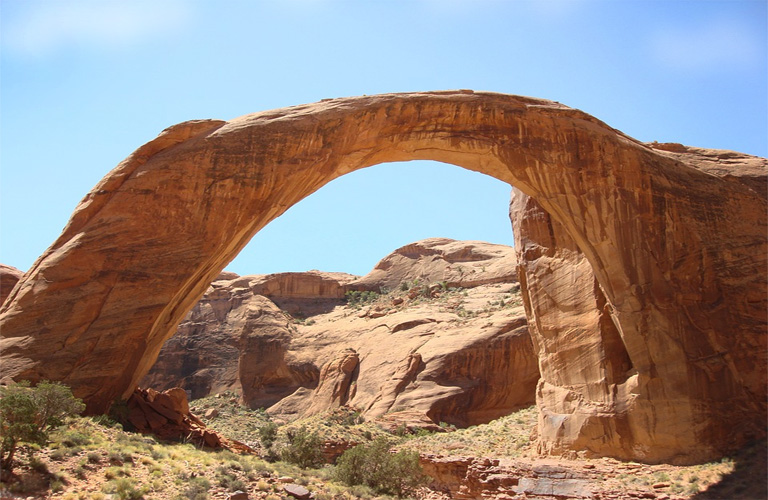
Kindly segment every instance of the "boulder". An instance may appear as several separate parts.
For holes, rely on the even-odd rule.
[[[307,500],[312,497],[311,492],[306,488],[300,485],[291,483],[283,485],[283,490],[290,496],[299,500]]]
[[[191,442],[199,446],[205,446],[211,448],[224,448],[238,452],[255,453],[246,445],[237,441],[228,439],[206,427],[202,421],[190,412],[185,392],[181,389],[177,388],[162,392],[151,389],[145,389],[137,388],[127,401],[127,424],[132,427],[135,431],[156,436],[160,439]]]

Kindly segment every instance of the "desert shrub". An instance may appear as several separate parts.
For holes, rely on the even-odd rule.
[[[97,415],[90,417],[92,421],[97,424],[104,427],[116,428],[122,431],[122,424],[121,424],[109,415]]]
[[[73,430],[68,430],[62,434],[59,440],[62,446],[70,448],[77,448],[91,443],[91,438],[87,435],[77,430],[71,429]]]
[[[103,491],[113,494],[114,497],[123,500],[140,500],[144,498],[144,494],[147,493],[147,488],[143,487],[137,488],[134,479],[122,477],[109,482],[103,487]]]
[[[41,381],[34,389],[27,382],[0,388],[0,452],[0,468],[4,474],[9,474],[12,468],[17,447],[22,443],[43,445],[47,442],[49,433],[54,428],[63,424],[65,418],[80,414],[85,407],[81,400],[74,397],[68,387],[56,382]]]
[[[206,478],[198,476],[190,479],[185,489],[176,496],[175,496],[173,500],[206,500],[209,498],[208,491],[211,487],[211,483]]]
[[[112,402],[109,409],[107,417],[103,422],[108,422],[113,421],[120,424],[126,431],[134,431],[133,426],[128,423],[129,408],[126,400],[119,399]]]
[[[246,491],[248,486],[245,482],[231,474],[224,473],[220,473],[217,477],[218,485],[230,491],[234,492],[239,490],[242,491]]]
[[[351,486],[358,485],[364,485],[369,487],[379,494],[387,494],[402,497],[425,482],[425,477],[419,464],[417,452],[403,450],[393,454],[389,450],[389,443],[386,438],[381,437],[368,444],[363,444],[346,451],[339,457],[335,471],[336,479]]]
[[[49,486],[50,490],[54,493],[63,492],[66,486],[64,482],[62,480],[58,479],[54,479],[50,484]]]
[[[265,449],[271,448],[277,438],[278,425],[273,422],[268,422],[259,428],[258,431],[259,438],[262,445]]]
[[[304,426],[294,431],[289,431],[287,435],[289,443],[287,447],[282,450],[281,456],[284,461],[291,463],[303,468],[313,468],[322,466],[324,463],[324,457],[322,453],[322,440],[316,433],[307,431]]]
[[[37,457],[30,457],[29,464],[30,468],[38,472],[43,473],[47,473],[49,472],[47,463],[41,460]]]
[[[345,294],[345,298],[348,305],[354,307],[359,307],[369,303],[375,302],[379,297],[379,293],[372,291],[347,291]]]

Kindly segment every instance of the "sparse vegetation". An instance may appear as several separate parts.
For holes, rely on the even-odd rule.
[[[281,456],[284,461],[297,465],[303,468],[314,468],[323,465],[324,461],[324,457],[322,453],[322,441],[318,434],[309,431],[302,426],[294,431],[288,431],[287,436],[288,442],[287,446],[282,449]]]
[[[290,476],[299,484],[305,485],[319,499],[375,498],[384,495],[411,495],[419,475],[417,457],[419,453],[501,458],[534,457],[529,434],[536,421],[535,408],[525,409],[487,424],[441,433],[406,433],[400,438],[385,432],[373,422],[366,421],[352,408],[341,408],[285,425],[270,421],[263,411],[245,409],[232,402],[236,395],[229,394],[192,402],[193,407],[214,407],[221,413],[216,423],[238,435],[251,434],[259,440],[263,431],[267,440],[274,438],[272,448],[280,450],[289,446],[289,433],[298,447],[313,445],[316,450],[322,449],[317,440],[335,440],[363,444],[346,452],[335,467],[327,464],[315,469],[280,461],[269,463],[256,456],[198,449],[190,444],[164,443],[150,437],[124,431],[118,427],[89,418],[73,418],[69,425],[52,430],[47,445],[23,446],[34,448],[35,454],[19,453],[19,471],[12,481],[0,484],[0,490],[26,496],[50,496],[72,500],[119,498],[132,499],[153,498],[170,500],[224,498],[236,489],[247,491],[252,498],[280,498],[282,491],[277,480],[279,476]],[[735,469],[735,461],[727,459],[717,463],[689,467],[625,465],[615,461],[616,474],[607,474],[605,482],[617,491],[653,491],[652,484],[669,483],[661,492],[686,498],[705,490]],[[746,490],[748,485],[738,484],[727,491]],[[296,440],[297,431],[303,428],[305,438]],[[318,467],[320,460],[301,464]],[[359,471],[368,471],[362,478]]]
[[[268,422],[258,428],[258,432],[260,441],[265,450],[269,450],[277,439],[277,432],[279,427],[276,423],[272,422]]]
[[[349,486],[362,485],[368,486],[377,493],[393,495],[401,497],[411,492],[425,483],[426,479],[419,464],[419,456],[417,452],[402,450],[395,453],[390,453],[390,441],[384,437],[380,437],[368,444],[362,444],[344,452],[337,462],[335,473],[335,478]]]
[[[16,451],[20,444],[39,445],[46,444],[50,430],[64,423],[65,418],[80,414],[85,407],[81,400],[75,398],[69,388],[57,382],[42,381],[35,388],[24,382],[6,387],[0,388],[0,480],[9,477],[13,469]],[[27,449],[31,452],[35,449],[31,447]]]
[[[345,298],[347,305],[351,307],[358,308],[371,303],[375,302],[380,296],[380,294],[374,291],[350,291],[345,292]]]

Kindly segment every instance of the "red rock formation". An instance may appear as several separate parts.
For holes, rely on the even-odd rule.
[[[354,349],[346,348],[330,361],[325,363],[320,372],[318,385],[312,395],[306,412],[310,414],[318,413],[327,409],[344,405],[354,394],[354,388],[352,384],[356,372],[359,368],[359,355]]]
[[[411,284],[415,281],[425,284],[435,284],[441,283],[449,287],[463,287],[468,288],[485,284],[516,281],[517,263],[514,250],[507,246],[474,241],[460,241],[444,238],[430,238],[401,247],[383,259],[364,277],[349,284],[348,288],[363,290],[395,290],[404,283]]]
[[[198,445],[213,448],[226,448],[234,451],[254,453],[252,449],[242,443],[225,438],[216,432],[207,428],[196,416],[190,413],[185,391],[179,388],[175,388],[162,392],[158,392],[152,389],[143,389],[137,388],[127,401],[127,422],[139,432],[156,436],[162,439],[169,440],[192,442]]]
[[[521,308],[511,305],[510,284],[484,285],[429,300],[415,297],[411,301],[400,292],[390,308],[385,299],[361,313],[342,304],[337,291],[349,281],[349,275],[341,275],[337,287],[328,283],[333,274],[310,272],[305,287],[301,272],[269,276],[231,276],[215,281],[162,350],[156,364],[141,384],[158,388],[183,387],[196,398],[226,389],[242,390],[244,402],[253,408],[270,407],[270,413],[282,416],[310,415],[350,403],[371,418],[402,407],[417,408],[422,417],[462,425],[483,423],[533,402],[538,370]],[[511,248],[477,242],[458,242],[433,239],[411,245],[420,249],[438,241],[441,246],[460,248],[466,253],[486,255],[483,266],[472,272],[474,283],[497,283],[499,262],[508,262]],[[294,291],[290,307],[301,311],[316,310],[308,321],[292,320],[270,300],[254,293],[265,290],[263,283],[279,280],[288,276]],[[399,262],[389,270],[398,277],[415,268],[424,269],[432,260],[431,254]],[[473,318],[460,318],[461,307],[480,310],[506,299],[509,305]],[[285,297],[272,285],[272,300],[285,304]],[[319,275],[325,276],[324,288],[313,287]],[[375,279],[387,281],[387,276],[374,269]],[[395,345],[387,337],[398,336]],[[450,305],[452,312],[440,311]]]
[[[690,338],[681,344],[656,332],[656,339],[648,338],[644,344],[633,343],[618,329],[617,310],[608,300],[586,257],[560,224],[552,219],[533,199],[516,190],[510,207],[521,268],[521,284],[531,330],[540,361],[541,377],[537,392],[539,411],[539,447],[541,452],[558,454],[571,450],[585,450],[593,454],[656,461],[662,456],[666,460],[686,462],[694,459],[689,455],[679,459],[675,451],[682,449],[691,429],[729,418],[746,424],[727,430],[732,443],[742,443],[763,432],[758,426],[750,423],[754,412],[761,412],[760,402],[753,401],[751,407],[745,407],[749,398],[742,388],[716,397],[715,374],[733,380],[752,368],[733,364],[734,358],[746,354],[717,343],[712,335]],[[758,350],[761,340],[758,329],[753,332],[730,332],[736,344],[746,342],[753,345],[751,363],[764,363]],[[701,369],[712,371],[706,379],[689,379]],[[703,407],[708,407],[710,423],[700,421]],[[693,392],[681,395],[678,387],[685,382]],[[762,391],[759,380],[752,379],[753,390]],[[718,354],[701,357],[700,353],[718,349]],[[740,398],[743,402],[728,408],[726,403]],[[718,446],[727,448],[728,439],[723,436]],[[700,458],[714,450],[700,451]],[[660,345],[652,350],[653,340]],[[726,432],[722,428],[711,432]]]
[[[24,273],[16,268],[11,266],[0,264],[0,304],[2,304],[9,295],[16,284],[22,277]]]
[[[703,460],[736,445],[730,435],[733,428],[764,427],[766,416],[766,326],[768,322],[768,209],[765,186],[767,160],[738,154],[642,144],[584,113],[550,101],[488,93],[449,91],[347,98],[253,114],[226,122],[211,120],[188,122],[172,127],[131,155],[95,187],[77,208],[64,232],[30,269],[0,309],[0,348],[4,371],[18,379],[54,379],[71,385],[92,412],[105,410],[116,397],[127,397],[153,364],[162,345],[211,282],[257,231],[292,205],[340,175],[378,163],[418,159],[436,160],[479,171],[511,184],[535,199],[574,241],[591,266],[638,377],[631,393],[616,395],[627,402],[627,416],[645,422],[631,455],[641,460]],[[660,415],[671,409],[692,425],[670,427]]]

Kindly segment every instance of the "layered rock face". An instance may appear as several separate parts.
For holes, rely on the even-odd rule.
[[[0,264],[0,304],[2,304],[9,295],[18,281],[20,280],[24,273],[16,268],[8,265]]]
[[[461,287],[468,288],[491,283],[511,283],[517,281],[517,261],[513,250],[509,247],[473,241],[459,241],[443,238],[430,238],[401,247],[377,263],[373,270],[365,276],[353,282],[349,288],[361,290],[393,290],[405,283],[443,284],[448,287]]]
[[[196,398],[227,389],[241,392],[244,402],[253,408],[268,407],[272,414],[288,418],[310,415],[343,405],[353,406],[371,419],[395,410],[411,409],[410,421],[422,417],[464,426],[483,423],[533,403],[538,369],[517,289],[515,272],[499,273],[500,267],[516,268],[514,249],[500,245],[433,238],[402,247],[381,261],[393,263],[383,272],[381,263],[364,278],[316,272],[237,277],[230,274],[220,276],[181,324],[178,331],[162,349],[156,364],[141,384],[162,389],[181,386]],[[343,291],[365,289],[389,287],[398,291],[362,308],[344,306]],[[446,285],[450,273],[470,277],[474,286],[459,291]],[[275,305],[287,303],[297,316]],[[412,290],[401,291],[400,282]]]
[[[637,303],[638,315],[631,315],[611,302],[596,276],[609,270],[594,266],[566,230],[532,198],[514,189],[510,210],[520,265],[521,287],[534,342],[538,352],[542,377],[537,390],[539,413],[539,449],[548,454],[570,450],[650,461],[692,461],[716,454],[715,445],[721,450],[764,434],[764,426],[752,417],[765,414],[764,404],[753,395],[765,393],[765,380],[756,375],[765,372],[765,325],[756,306],[764,303],[763,289],[744,285],[751,279],[743,274],[745,265],[761,274],[761,257],[747,257],[749,248],[732,249],[732,243],[714,236],[708,241],[692,239],[676,250],[677,261],[665,272],[665,279],[674,284],[696,283],[694,289],[662,293],[660,283],[647,283],[648,290],[665,301]],[[765,190],[765,178],[749,167],[755,160],[736,153],[711,151],[657,144],[655,148],[683,153],[700,168],[735,184],[736,192],[743,186]],[[666,213],[665,233],[695,231],[702,221],[697,219],[681,221],[677,212]],[[688,454],[679,453],[690,439],[691,428],[708,434],[710,448]],[[667,322],[674,313],[684,314],[687,320],[696,320],[695,327],[682,333]],[[726,290],[733,294],[732,311],[723,306]],[[718,313],[719,324],[702,310],[707,305]],[[637,261],[636,248],[626,248],[625,259]],[[629,334],[632,326],[642,332],[642,342]],[[723,317],[733,314],[733,325],[722,324]],[[744,214],[760,224],[761,214]],[[656,200],[656,207],[668,207],[668,200]],[[755,240],[753,244],[762,250],[766,241]],[[716,272],[710,259],[716,260],[722,267]],[[724,423],[728,421],[740,423],[735,428]],[[626,321],[635,317],[641,325]]]
[[[232,121],[202,120],[175,125],[131,155],[97,185],[79,205],[62,234],[25,275],[0,309],[0,348],[4,372],[17,379],[54,379],[69,384],[93,412],[105,410],[117,397],[128,397],[154,362],[161,347],[209,285],[257,231],[294,204],[337,177],[374,164],[417,159],[436,160],[481,172],[512,184],[536,201],[577,245],[591,267],[636,374],[625,415],[646,429],[629,452],[634,459],[695,461],[714,457],[743,440],[747,434],[732,435],[732,429],[766,428],[766,331],[768,306],[766,160],[736,153],[642,144],[582,112],[551,101],[471,91],[450,91],[344,98],[243,116]],[[684,417],[689,425],[669,424],[667,412]]]

